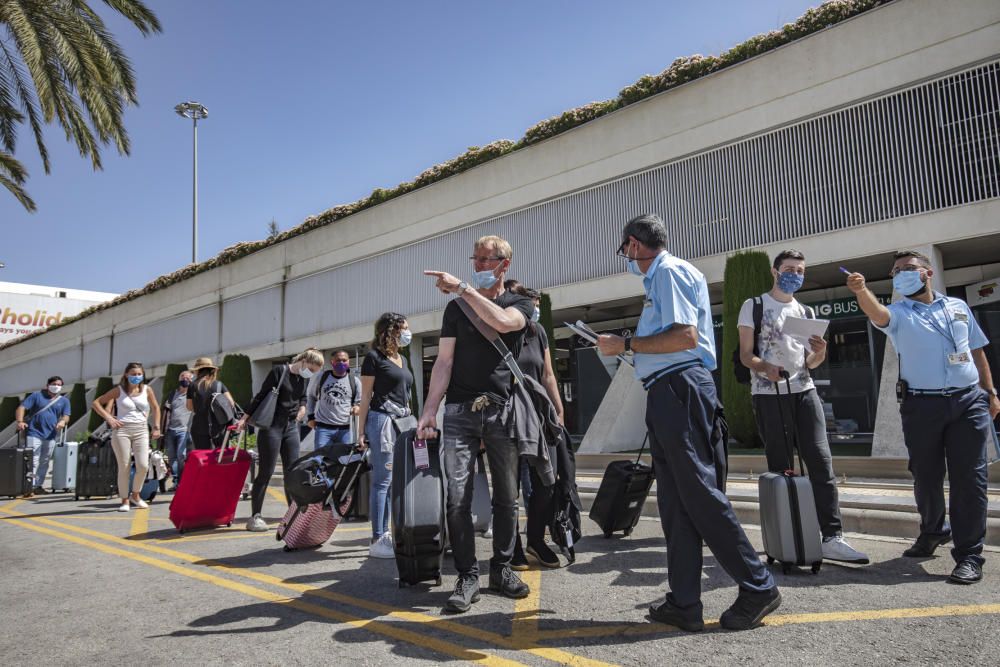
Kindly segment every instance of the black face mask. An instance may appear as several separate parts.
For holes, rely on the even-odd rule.
[[[179,386],[186,388],[190,386],[191,382],[190,380],[182,380],[179,382]]]

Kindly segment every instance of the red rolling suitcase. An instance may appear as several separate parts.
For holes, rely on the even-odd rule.
[[[170,505],[170,519],[179,532],[196,529],[230,525],[234,519],[238,502],[250,468],[251,458],[245,449],[238,446],[231,448],[226,447],[232,428],[231,426],[221,448],[216,450],[191,450],[185,464],[185,473]]]

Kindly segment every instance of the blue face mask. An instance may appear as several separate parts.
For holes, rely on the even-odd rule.
[[[129,375],[128,378],[129,383],[133,385],[138,385],[142,383],[144,379],[144,375]]]
[[[892,278],[893,288],[905,297],[913,297],[923,292],[926,286],[922,280],[921,271],[902,271]]]
[[[496,284],[497,279],[492,270],[485,270],[483,271],[477,271],[473,273],[471,284],[475,289],[490,289]]]
[[[790,272],[781,272],[778,274],[777,285],[780,290],[787,294],[793,294],[799,290],[802,286],[804,281],[804,275],[789,271]]]
[[[532,316],[532,322],[538,322],[540,319],[540,309],[537,307],[535,307]]]

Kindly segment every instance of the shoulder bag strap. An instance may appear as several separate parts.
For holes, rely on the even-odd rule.
[[[496,349],[512,373],[516,382],[524,382],[524,377],[511,352],[495,329],[485,323],[469,304],[460,297],[455,300],[471,322],[476,328]]]
[[[754,333],[753,350],[754,356],[759,356],[759,349],[758,340],[762,329],[763,311],[763,298],[760,296],[754,298],[753,303],[753,308],[752,312],[754,328]]]

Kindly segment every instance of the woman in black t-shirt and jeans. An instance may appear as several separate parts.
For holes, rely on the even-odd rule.
[[[392,418],[410,415],[409,398],[413,377],[399,351],[409,345],[412,335],[405,317],[397,313],[382,314],[375,325],[375,335],[361,368],[362,395],[359,419],[363,427],[363,443],[370,447],[371,487],[369,502],[372,534],[369,556],[377,558],[394,558],[394,548],[391,534],[388,529],[390,512],[389,493],[392,476],[392,460],[396,434]]]
[[[211,402],[213,393],[223,393],[234,406],[236,404],[228,389],[218,378],[218,368],[209,357],[201,357],[196,360],[192,370],[196,375],[196,379],[188,389],[187,408],[192,413],[189,433],[192,440],[192,449],[213,449],[222,445],[227,424],[215,424],[211,414]]]
[[[261,514],[268,486],[275,469],[279,453],[284,470],[288,470],[293,462],[298,459],[300,446],[298,422],[304,420],[306,409],[308,379],[321,370],[324,364],[323,356],[317,349],[309,348],[293,358],[290,364],[281,364],[272,368],[239,424],[241,430],[250,416],[274,387],[278,387],[277,401],[271,426],[257,429],[258,472],[251,491],[251,516],[246,525],[247,531],[262,532],[269,529]]]

